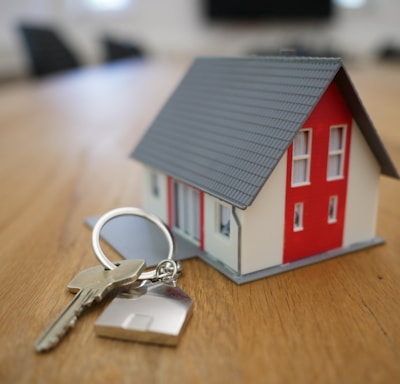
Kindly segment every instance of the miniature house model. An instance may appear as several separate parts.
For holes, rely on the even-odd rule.
[[[197,59],[134,151],[131,156],[145,165],[144,191],[144,208],[158,215],[172,228],[179,241],[191,243],[199,256],[238,283],[249,281],[381,243],[375,232],[378,198],[378,185],[380,173],[398,179],[398,174],[359,98],[340,59],[329,58],[269,57],[265,58],[213,58]]]

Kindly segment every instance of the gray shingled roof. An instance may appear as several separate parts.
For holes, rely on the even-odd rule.
[[[397,178],[397,172],[385,150],[342,65],[341,60],[336,58],[257,57],[251,58],[202,58],[196,60],[132,154],[132,157],[177,179],[206,192],[239,208],[245,208],[251,204],[311,112],[333,79],[341,90],[346,92],[345,98],[381,166],[383,173]]]

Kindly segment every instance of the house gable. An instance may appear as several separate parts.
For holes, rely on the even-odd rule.
[[[346,103],[349,107],[352,113],[354,119],[360,129],[362,134],[368,145],[378,162],[382,174],[390,177],[399,178],[399,174],[394,164],[384,146],[363,104],[360,99],[352,82],[344,67],[342,66],[335,77],[335,82],[343,97]]]
[[[289,148],[288,152],[286,194],[284,262],[289,262],[337,248],[341,247],[343,243],[343,232],[345,215],[350,147],[351,143],[352,121],[351,112],[334,82],[332,82],[303,126],[309,135],[309,151],[310,155],[308,160],[309,176],[307,183],[297,184],[293,183],[295,173],[292,169],[295,165],[293,143]],[[341,154],[333,160],[339,160],[334,166],[335,176],[330,175],[331,145],[331,134],[334,129],[341,130],[342,138],[335,143],[342,149]],[[329,208],[333,198],[335,208]],[[335,210],[331,214],[333,219],[329,219],[330,210]],[[302,211],[296,213],[296,208]]]

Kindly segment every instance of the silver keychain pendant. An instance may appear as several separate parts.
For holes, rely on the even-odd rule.
[[[151,282],[147,281],[142,283],[142,285],[127,292],[122,293],[116,297],[97,320],[95,324],[95,331],[97,335],[125,340],[153,343],[174,346],[178,343],[179,337],[187,322],[190,316],[192,307],[192,299],[182,290],[176,286],[166,284],[162,282]]]
[[[116,209],[108,212],[100,218],[94,227],[92,237],[93,249],[99,261],[107,268],[111,269],[115,268],[115,264],[110,261],[103,252],[100,246],[100,233],[102,228],[109,220],[122,215],[130,215],[139,216],[152,222],[162,231],[166,238],[169,246],[168,258],[161,261],[154,270],[142,272],[138,279],[138,283],[118,295],[105,310],[95,323],[95,331],[97,335],[112,338],[173,346],[177,344],[181,333],[190,317],[193,304],[192,300],[183,290],[175,285],[182,269],[180,265],[173,258],[175,247],[174,239],[168,227],[157,217],[137,208],[127,207]]]

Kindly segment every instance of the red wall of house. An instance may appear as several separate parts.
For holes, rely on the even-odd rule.
[[[298,187],[291,187],[293,144],[289,147],[287,157],[287,179],[285,216],[284,263],[321,253],[342,246],[345,214],[347,183],[352,116],[339,91],[333,81],[316,107],[303,126],[303,128],[312,128],[310,176],[310,185]],[[332,181],[327,181],[327,169],[329,149],[329,141],[330,127],[336,125],[347,125],[346,137],[343,179]],[[303,227],[302,231],[294,231],[294,205],[300,202],[304,203]],[[337,223],[328,223],[328,216],[329,198],[334,195],[338,196]]]

